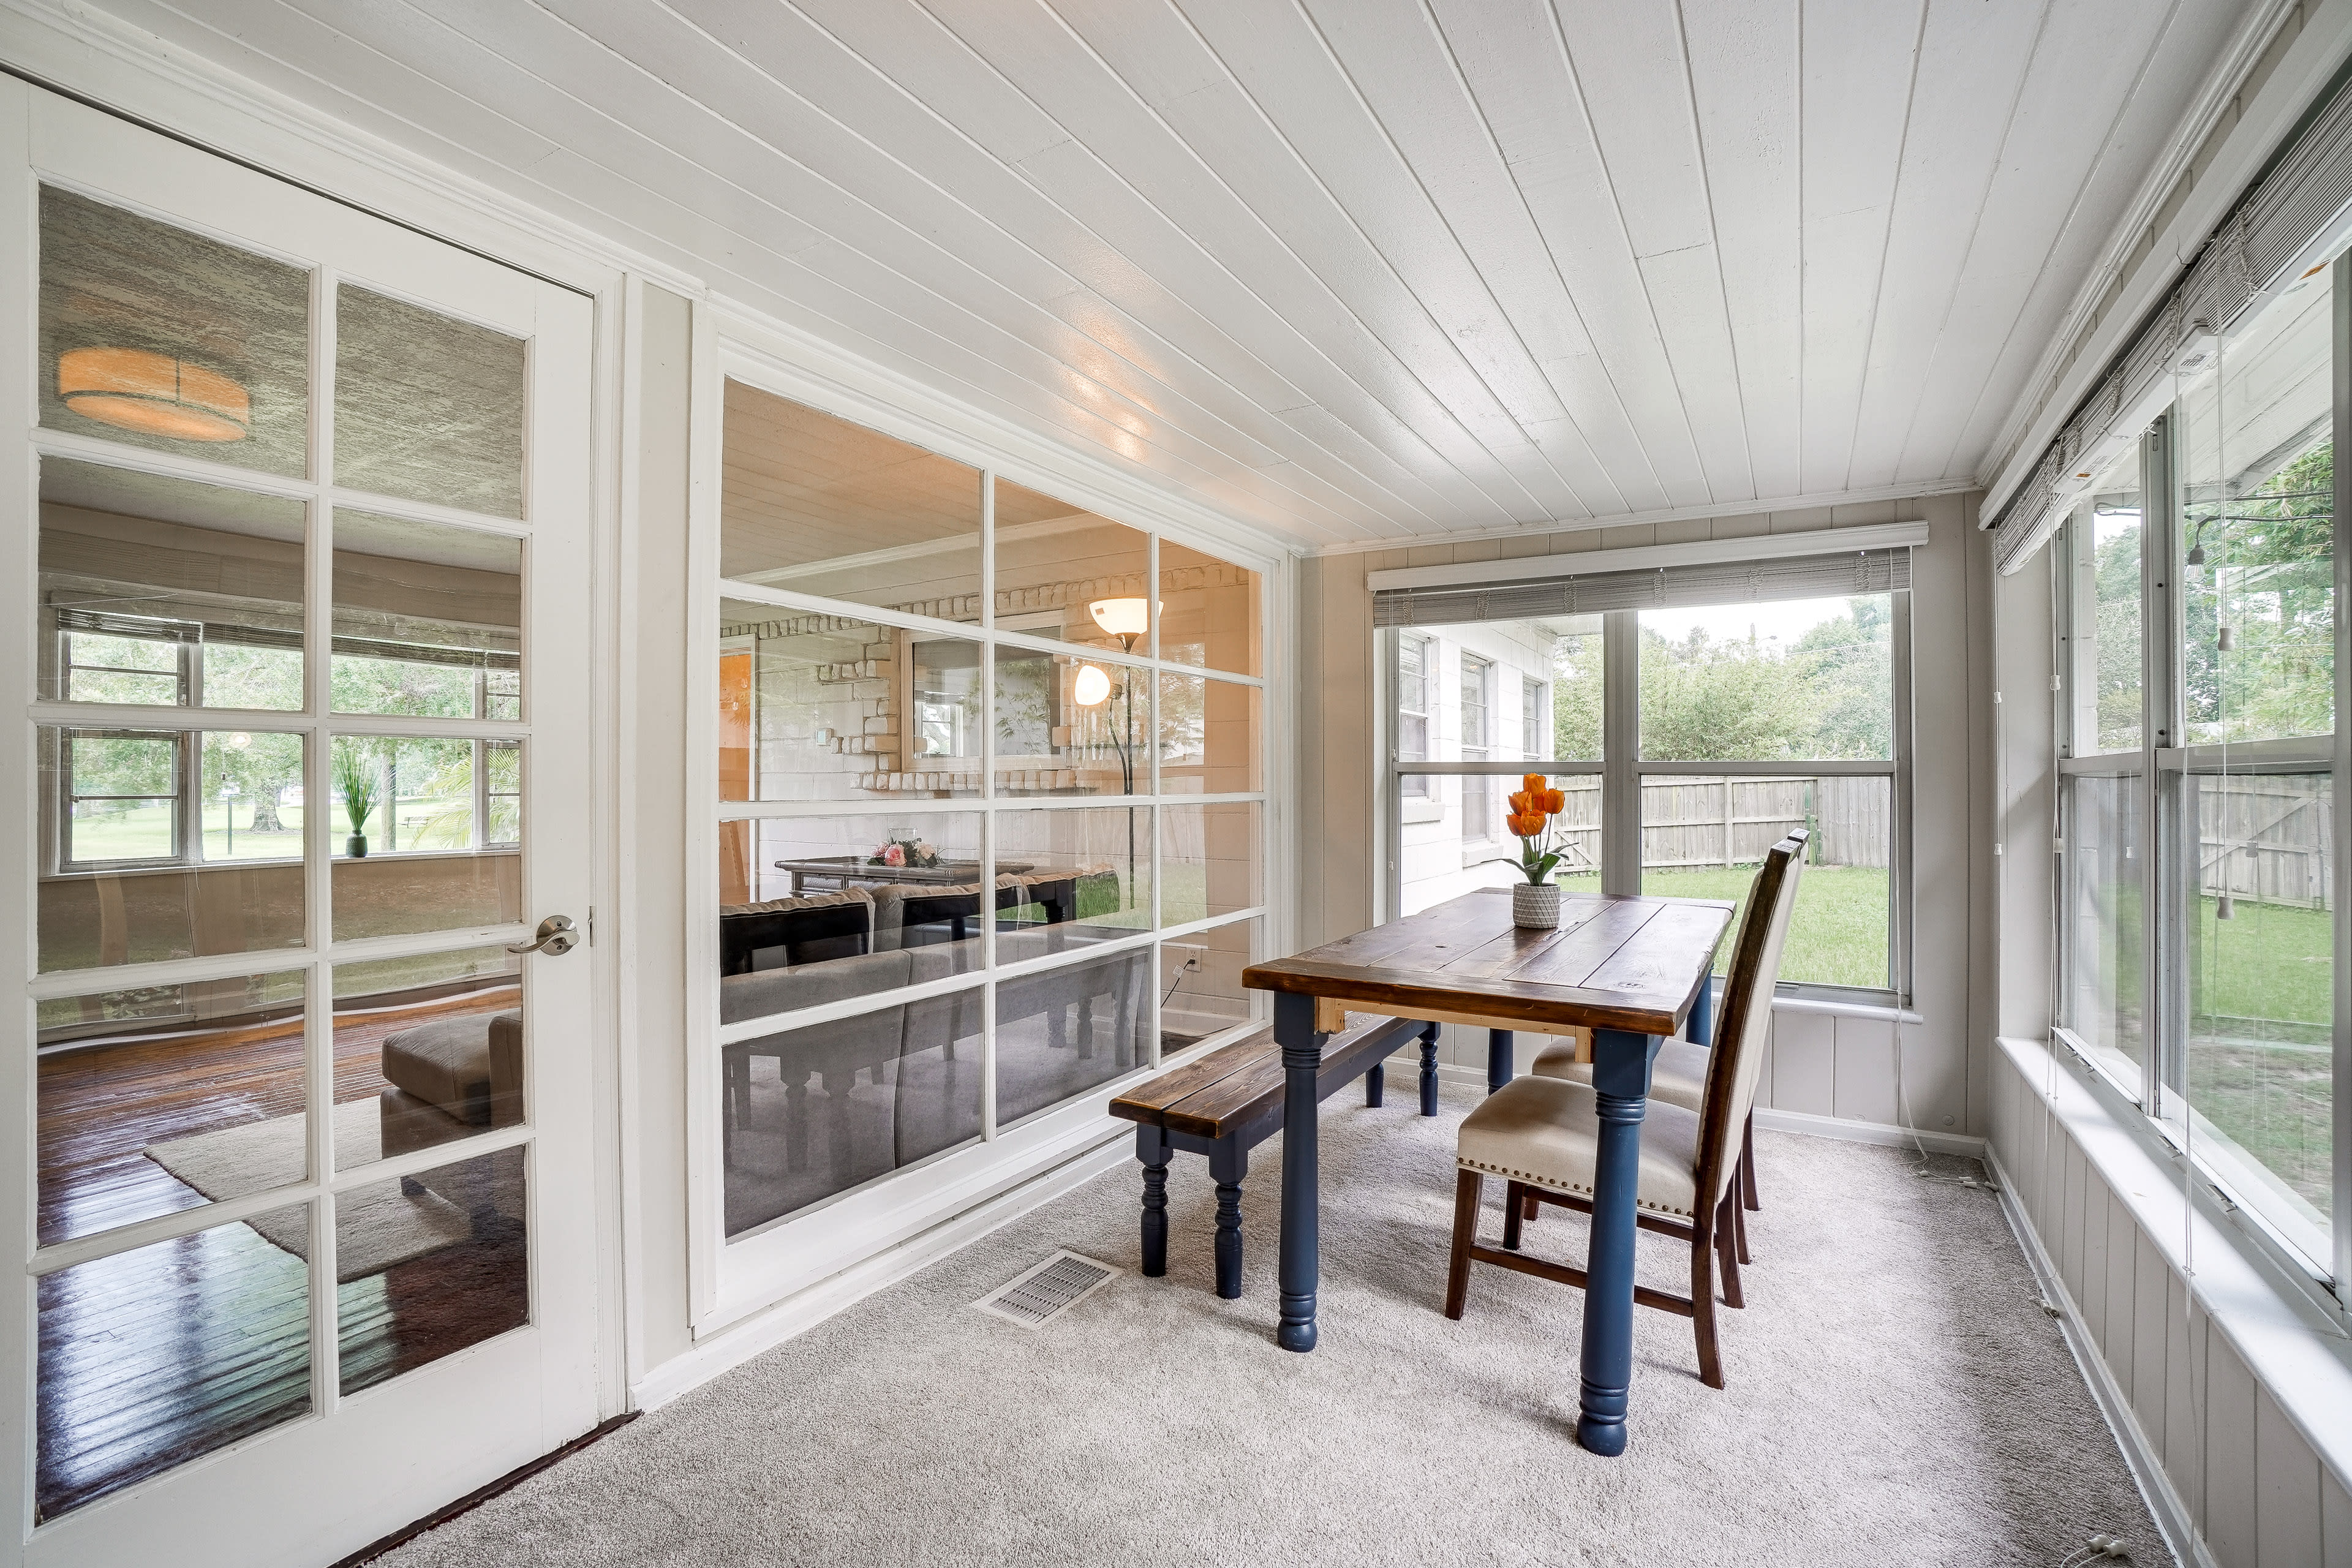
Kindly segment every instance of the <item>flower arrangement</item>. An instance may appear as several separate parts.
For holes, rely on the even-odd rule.
[[[941,865],[941,858],[933,846],[923,838],[888,838],[874,849],[866,863],[894,868],[930,868]]]
[[[1523,789],[1507,795],[1510,813],[1506,822],[1509,831],[1520,840],[1521,851],[1517,860],[1500,857],[1494,862],[1517,866],[1531,886],[1544,886],[1563,858],[1563,848],[1551,841],[1551,820],[1565,808],[1565,795],[1561,790],[1549,788],[1543,774],[1526,774],[1522,780]]]

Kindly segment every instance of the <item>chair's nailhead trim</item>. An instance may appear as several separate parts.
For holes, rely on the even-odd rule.
[[[1582,1184],[1559,1182],[1553,1177],[1498,1165],[1486,1163],[1457,1154],[1457,1166],[1525,1182],[1554,1191],[1567,1191],[1588,1196],[1594,1195],[1594,1189]],[[1653,1213],[1669,1215],[1687,1219],[1695,1218],[1692,1211],[1637,1198],[1637,1207]]]

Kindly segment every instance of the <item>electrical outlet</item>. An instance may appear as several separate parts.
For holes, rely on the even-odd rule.
[[[1164,943],[1166,952],[1182,955],[1180,963],[1175,965],[1174,973],[1197,973],[1202,972],[1208,950],[1205,946],[1177,942]]]

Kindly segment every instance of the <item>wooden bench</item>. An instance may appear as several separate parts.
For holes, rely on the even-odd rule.
[[[1282,1128],[1286,1084],[1281,1054],[1270,1026],[1142,1085],[1110,1103],[1111,1114],[1138,1123],[1137,1148],[1144,1176],[1141,1226],[1143,1274],[1164,1277],[1167,1253],[1166,1174],[1175,1151],[1207,1155],[1217,1193],[1215,1260],[1217,1295],[1230,1300],[1241,1296],[1240,1197],[1251,1148]],[[1326,1042],[1318,1079],[1318,1101],[1359,1077],[1366,1078],[1368,1107],[1383,1104],[1385,1058],[1417,1035],[1421,1043],[1420,1111],[1424,1117],[1437,1114],[1436,1023],[1350,1013]]]

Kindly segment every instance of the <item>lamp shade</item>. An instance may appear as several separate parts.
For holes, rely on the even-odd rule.
[[[1148,630],[1149,605],[1142,596],[1096,601],[1089,605],[1091,616],[1103,631],[1113,636],[1125,637],[1140,636]]]
[[[1074,700],[1081,707],[1097,706],[1108,699],[1111,689],[1109,677],[1098,667],[1089,664],[1079,667],[1075,683]]]
[[[58,356],[58,394],[74,413],[121,428],[178,439],[217,443],[245,439],[250,431],[250,397],[244,385],[223,374],[166,354],[123,347],[99,347],[70,350]]]

